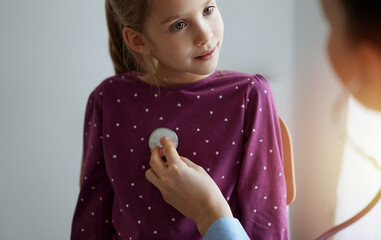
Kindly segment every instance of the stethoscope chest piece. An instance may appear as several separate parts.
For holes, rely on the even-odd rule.
[[[177,134],[173,131],[167,128],[157,128],[151,133],[148,141],[149,147],[152,153],[153,149],[157,146],[162,147],[162,145],[160,143],[160,139],[163,137],[165,137],[169,139],[174,145],[177,149],[178,143],[178,139]]]

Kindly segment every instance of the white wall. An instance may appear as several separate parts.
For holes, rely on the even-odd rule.
[[[107,50],[107,40],[103,1],[75,0],[62,1],[40,0],[31,1],[25,0],[14,0],[10,1],[2,1],[0,9],[0,136],[0,240],[40,239],[69,239],[70,226],[79,187],[79,172],[81,155],[83,119],[86,100],[90,92],[100,80],[111,74],[112,69]]]
[[[79,172],[82,147],[82,133],[84,110],[88,95],[99,82],[113,73],[107,47],[107,32],[104,13],[104,1],[89,1],[14,0],[3,2],[0,11],[0,162],[0,240],[35,239],[69,239],[70,227],[79,187]],[[333,147],[327,118],[333,92],[332,76],[324,62],[322,41],[324,30],[315,0],[243,0],[239,1],[219,0],[219,6],[225,22],[225,37],[219,68],[254,73],[260,73],[267,77],[273,89],[280,114],[287,120],[295,139],[295,159],[298,189],[297,198],[291,210],[292,239],[310,239],[329,224],[328,217],[332,217],[331,199],[323,199],[316,194],[331,193],[335,183],[321,176],[335,172],[326,168],[338,158],[330,153]]]

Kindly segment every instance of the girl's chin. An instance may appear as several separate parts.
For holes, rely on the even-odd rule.
[[[209,75],[215,72],[217,68],[217,64],[212,64],[214,65],[203,68],[199,69],[198,70],[194,72],[194,74],[203,75]]]

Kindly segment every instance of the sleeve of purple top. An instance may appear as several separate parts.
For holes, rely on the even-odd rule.
[[[279,118],[270,86],[266,80],[260,75],[256,75],[247,93],[245,118],[244,123],[244,156],[241,165],[241,169],[238,184],[238,193],[239,205],[241,212],[240,220],[250,239],[265,239],[269,240],[274,239],[281,240],[288,239],[288,230],[286,202],[286,188],[283,167],[282,147],[281,134],[279,124]]]
[[[71,240],[88,239],[100,240],[111,239],[115,231],[112,226],[112,206],[114,194],[107,175],[102,146],[103,137],[102,128],[102,93],[99,87],[90,95],[85,115],[84,134],[83,157],[83,166],[80,192],[78,199],[77,204],[72,223]]]

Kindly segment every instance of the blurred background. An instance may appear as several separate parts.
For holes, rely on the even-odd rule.
[[[90,1],[14,0],[1,3],[0,14],[0,212],[0,240],[40,239],[69,239],[72,218],[79,190],[79,178],[82,148],[82,134],[85,106],[90,92],[104,79],[114,73],[108,53],[107,34],[103,1]],[[337,198],[336,192],[345,147],[331,119],[334,105],[342,90],[330,67],[325,53],[326,25],[318,0],[243,0],[239,1],[217,0],[225,25],[224,43],[220,57],[219,69],[223,69],[262,74],[268,79],[275,95],[278,111],[290,128],[293,139],[297,194],[296,201],[289,207],[291,239],[313,239],[334,224]],[[340,210],[344,219],[352,214],[345,209],[357,209],[350,205]],[[369,200],[365,198],[358,202],[358,209]],[[344,220],[336,216],[336,221]]]

